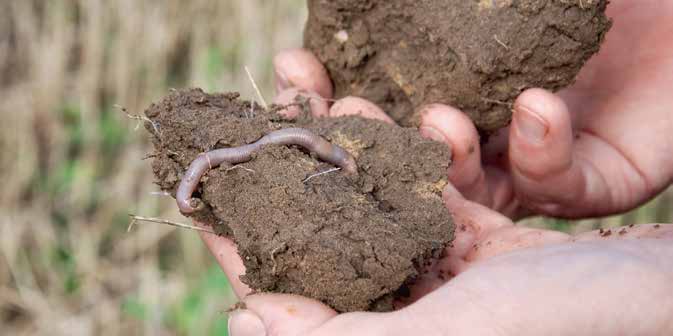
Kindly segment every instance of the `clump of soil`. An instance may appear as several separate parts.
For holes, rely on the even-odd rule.
[[[333,0],[309,0],[309,18],[305,30],[305,46],[314,52],[326,66],[334,82],[337,97],[352,95],[364,97],[377,103],[395,119],[403,124],[413,123],[413,110],[427,103],[446,103],[461,109],[471,117],[479,129],[488,133],[508,124],[514,99],[526,88],[539,87],[555,91],[570,85],[582,66],[598,49],[612,23],[604,14],[608,0]]]
[[[238,94],[207,94],[198,89],[174,92],[148,109],[145,115],[154,123],[145,125],[154,136],[153,170],[159,187],[173,195],[188,165],[198,154],[218,148],[238,146],[253,142],[272,131],[290,127],[304,127],[342,147],[355,156],[359,171],[358,175],[349,175],[339,171],[313,176],[333,168],[297,146],[266,146],[250,161],[233,168],[221,167],[210,170],[201,180],[201,186],[195,195],[208,206],[193,217],[210,225],[219,233],[234,238],[247,269],[241,280],[256,290],[298,294],[321,300],[341,312],[361,310],[390,311],[395,291],[415,278],[423,264],[440,253],[452,241],[454,226],[441,198],[441,192],[447,181],[446,174],[450,159],[450,151],[445,145],[421,138],[417,131],[358,117],[312,119],[307,114],[293,121],[287,120],[277,113],[238,99]]]

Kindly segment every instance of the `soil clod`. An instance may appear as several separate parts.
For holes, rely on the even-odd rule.
[[[358,174],[348,174],[299,146],[267,145],[256,151],[241,170],[228,166],[214,167],[205,173],[193,195],[203,201],[203,209],[188,216],[210,226],[218,233],[234,238],[247,270],[241,280],[255,290],[298,294],[321,300],[339,311],[374,310],[391,311],[394,292],[417,277],[420,267],[429,259],[435,257],[452,241],[454,226],[441,198],[441,192],[446,184],[450,153],[445,145],[421,138],[417,131],[357,117],[314,119],[304,117],[291,121],[269,109],[238,99],[237,93],[207,94],[198,89],[174,92],[148,108],[145,115],[152,121],[146,128],[152,133],[157,126],[163,137],[152,138],[155,147],[152,165],[157,184],[174,197],[185,172],[193,160],[201,153],[253,143],[268,134],[281,129],[305,128],[347,151],[355,158]]]
[[[414,110],[426,104],[437,103],[449,104],[466,112],[480,129],[488,134],[508,124],[514,100],[524,89],[536,87],[557,91],[571,84],[582,66],[598,49],[612,22],[604,15],[608,0],[333,0],[309,0],[309,19],[305,29],[304,44],[325,64],[334,83],[337,98],[349,95],[364,97],[380,105],[397,121],[405,125],[414,123]]]

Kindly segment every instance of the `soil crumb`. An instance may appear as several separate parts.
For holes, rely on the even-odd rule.
[[[304,43],[326,66],[334,82],[337,98],[349,95],[364,97],[380,105],[397,121],[404,125],[415,124],[414,110],[428,103],[445,103],[461,109],[469,115],[481,131],[489,133],[509,124],[513,101],[524,89],[536,87],[557,91],[571,84],[584,63],[597,51],[612,22],[604,15],[608,0],[333,0],[308,0],[309,17],[305,30]]]
[[[233,167],[215,167],[204,176],[194,197],[200,197],[206,205],[205,209],[194,214],[193,218],[211,225],[216,232],[234,238],[247,271],[240,279],[254,290],[298,294],[321,300],[338,311],[391,311],[395,291],[414,280],[421,266],[431,258],[436,258],[453,239],[454,225],[440,195],[447,182],[447,169],[450,162],[450,151],[445,145],[421,138],[415,129],[399,127],[357,117],[311,119],[308,113],[296,120],[286,120],[272,108],[268,112],[255,104],[240,100],[236,93],[206,94],[200,88],[173,92],[161,101],[150,106],[145,113],[152,123],[146,123],[146,129],[154,135],[153,169],[157,185],[173,195],[188,165],[198,154],[215,149],[252,143],[271,131],[291,127],[304,127],[344,148],[355,157],[359,170],[358,176],[336,171],[315,175],[335,168],[296,146],[267,145],[249,161]]]

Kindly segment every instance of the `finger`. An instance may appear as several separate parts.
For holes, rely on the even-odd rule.
[[[514,226],[510,219],[495,211],[475,202],[465,199],[454,187],[448,184],[443,193],[443,199],[453,218],[455,224],[458,229],[456,232],[456,238],[463,234],[468,234],[473,236],[475,241],[479,241],[494,231],[501,228]],[[467,242],[461,242],[461,244],[467,244]]]
[[[408,285],[408,291],[404,296],[398,295],[393,303],[396,310],[404,308],[414,303],[440,287],[450,280],[456,275],[465,270],[468,266],[464,259],[448,255],[443,258],[432,263],[431,267],[421,270],[419,275],[412,284]]]
[[[511,129],[509,154],[511,163],[511,170],[516,192],[524,206],[543,214],[573,218],[602,215],[628,209],[639,202],[639,198],[644,194],[647,183],[642,175],[625,155],[605,140],[593,133],[581,131],[575,140],[571,125],[571,118],[565,103],[556,95],[540,89],[531,89],[523,93],[516,101]]]
[[[276,77],[276,88],[278,93],[291,87],[296,87],[318,93],[321,97],[331,99],[333,96],[333,88],[332,83],[326,70],[319,60],[309,51],[305,49],[289,49],[280,52],[274,59],[273,63]]]
[[[413,303],[428,293],[441,286],[445,281],[441,280],[438,271],[437,265],[440,260],[434,259],[424,261],[418,269],[418,274],[413,278],[412,282],[403,285],[396,293],[393,299],[393,306],[395,310],[401,309]]]
[[[329,117],[335,117],[351,115],[358,115],[364,118],[380,120],[394,125],[394,121],[379,107],[373,103],[363,98],[349,96],[339,100],[334,103],[329,112]]]
[[[485,172],[482,168],[479,138],[478,133],[470,118],[459,110],[445,105],[435,104],[424,107],[421,111],[421,125],[418,129],[423,136],[446,144],[452,149],[452,163],[449,169],[449,181],[468,199],[490,207],[493,201],[488,189]]]
[[[641,239],[645,238],[660,239],[673,239],[673,225],[669,224],[642,224],[640,225],[633,225],[616,228],[596,230],[580,234],[574,237],[573,241],[583,241],[606,240]]]
[[[512,126],[510,130],[510,148],[509,152],[512,168],[520,179],[536,180],[565,172],[570,168],[572,161],[572,143],[573,137],[569,114],[566,105],[562,100],[551,93],[538,89],[526,90],[516,101],[514,109]]]
[[[290,336],[301,335],[324,336],[359,335],[369,335],[373,336],[382,335],[406,335],[410,330],[404,326],[404,321],[400,319],[393,313],[382,314],[378,313],[350,313],[338,315],[331,309],[318,301],[294,295],[276,294],[260,294],[247,297],[243,300],[244,307],[242,318],[238,314],[234,314],[229,322],[230,336],[265,335]],[[260,325],[264,326],[264,335],[261,331]],[[247,334],[238,332],[247,332],[253,330]]]
[[[451,246],[447,250],[447,255],[461,258],[465,256],[473,246],[477,240],[477,232],[478,228],[475,228],[471,223],[467,223],[463,220],[454,218],[455,231],[454,235],[454,239],[451,243]]]
[[[454,223],[456,227],[454,239],[449,247],[445,251],[444,255],[441,259],[435,260],[421,269],[418,276],[412,283],[408,285],[408,293],[404,296],[397,297],[394,303],[395,309],[401,309],[415,302],[441,286],[456,275],[466,270],[469,266],[466,261],[465,258],[473,248],[477,241],[475,229],[472,225],[454,217]]]
[[[250,310],[242,309],[238,309],[229,313],[228,326],[228,335],[237,336],[267,336],[266,328],[260,317]]]
[[[300,115],[302,107],[298,105],[297,97],[302,97],[308,100],[308,103],[311,110],[311,115],[315,117],[322,117],[327,116],[329,112],[329,108],[326,100],[318,95],[316,92],[293,87],[282,91],[278,94],[274,100],[274,103],[278,105],[285,106],[285,108],[279,111],[279,113],[290,119],[295,118]]]
[[[510,142],[509,153],[514,184],[517,195],[525,206],[549,215],[562,215],[569,212],[559,209],[561,205],[571,206],[582,201],[583,194],[586,190],[586,173],[573,157],[573,134],[569,112],[565,104],[559,97],[540,89],[530,89],[521,94],[515,103],[512,125],[510,131]]]
[[[521,227],[504,227],[490,233],[490,234],[475,244],[472,249],[467,255],[465,259],[469,262],[474,262],[486,259],[502,254],[518,250],[536,247],[541,247],[546,245],[564,243],[570,241],[570,235],[561,232],[555,231]]]
[[[417,282],[410,287],[410,297],[401,304],[407,304],[416,300],[438,287],[439,284],[464,271],[470,267],[470,263],[514,250],[539,246],[555,243],[566,242],[570,240],[570,236],[559,232],[515,227],[510,219],[482,205],[464,199],[456,189],[449,185],[445,189],[443,196],[447,207],[451,211],[456,228],[454,241],[447,251],[446,257],[438,261],[429,273],[421,276]]]
[[[468,268],[468,265],[464,259],[476,244],[477,238],[476,228],[472,225],[459,218],[454,217],[455,232],[454,239],[446,250],[442,258],[434,261],[419,270],[419,275],[412,283],[408,285],[408,293],[404,296],[398,297],[394,303],[396,309],[401,309],[415,302],[441,286],[455,276]],[[453,207],[455,201],[449,206]],[[457,197],[462,198],[459,194]]]
[[[240,298],[251,292],[251,289],[245,284],[240,281],[240,275],[245,274],[245,267],[242,260],[239,255],[236,245],[233,241],[225,237],[216,235],[211,233],[199,232],[201,238],[224,272],[228,279],[236,296]],[[205,227],[203,223],[193,222],[198,226]]]
[[[335,316],[336,312],[320,302],[300,296],[281,294],[258,294],[249,296],[242,300],[242,309],[235,311],[230,318],[229,323],[230,335],[235,336],[260,335],[305,335],[314,330]]]
[[[444,191],[443,196],[444,201],[451,214],[456,227],[455,234],[455,238],[452,246],[447,249],[446,257],[442,259],[437,263],[436,272],[442,277],[450,277],[465,271],[469,266],[465,261],[474,248],[476,244],[491,233],[502,228],[512,227],[513,223],[509,218],[480,204],[467,200],[451,185],[447,185]]]

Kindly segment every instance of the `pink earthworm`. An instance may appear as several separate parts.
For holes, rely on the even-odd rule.
[[[196,189],[202,176],[209,170],[222,164],[233,165],[251,160],[254,153],[258,151],[265,145],[297,145],[317,154],[318,158],[342,168],[346,173],[357,174],[357,167],[353,156],[342,148],[331,143],[322,137],[317,135],[306,129],[300,128],[288,128],[272,132],[264,136],[256,142],[238,147],[226,148],[219,149],[200,154],[197,158],[192,161],[183,178],[177,190],[176,199],[178,207],[183,214],[188,214],[198,211],[202,206],[201,200],[191,197]]]

